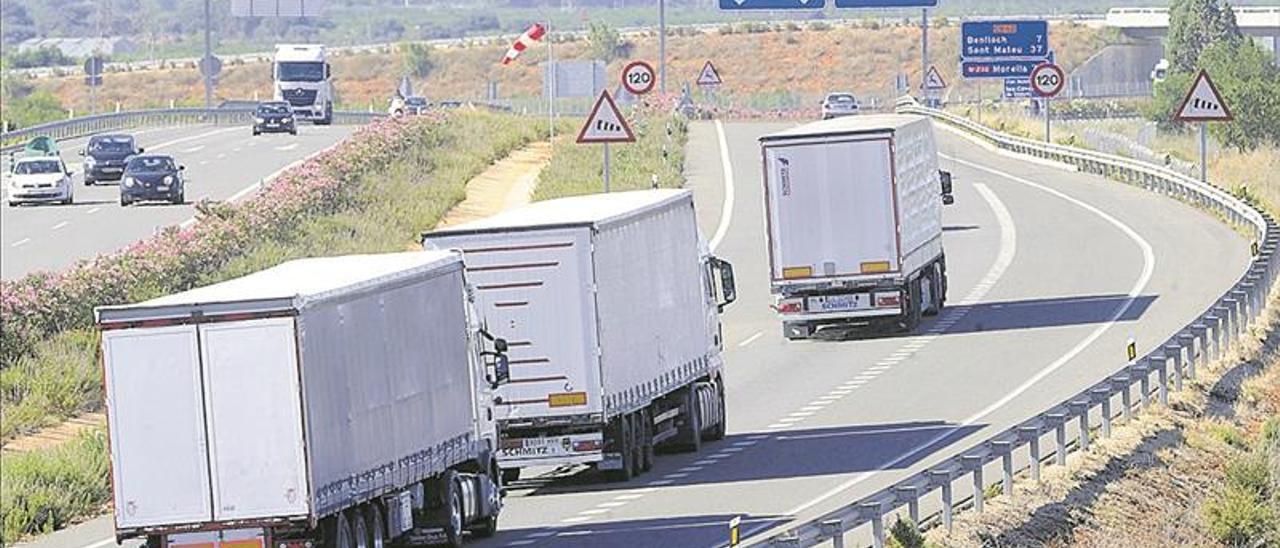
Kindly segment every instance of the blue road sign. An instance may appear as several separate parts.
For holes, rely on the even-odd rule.
[[[1003,60],[981,61],[968,61],[962,62],[962,76],[966,78],[994,78],[1029,77],[1033,69],[1045,61],[1041,60]]]
[[[825,7],[826,0],[719,0],[719,7],[723,10],[777,10],[800,9],[821,9]]]
[[[1048,25],[1046,21],[1018,20],[1006,21],[971,21],[962,23],[962,44],[961,57],[965,60],[973,60],[1007,58],[1044,59],[1049,52],[1048,33]]]
[[[1004,82],[1003,97],[1007,99],[1016,99],[1029,98],[1033,97],[1030,81],[1029,77],[1017,77],[1013,78],[1005,78]]]
[[[900,7],[904,8],[915,7],[934,7],[938,5],[938,0],[835,0],[835,7],[840,8],[895,8]]]

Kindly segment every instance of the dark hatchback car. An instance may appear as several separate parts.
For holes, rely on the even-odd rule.
[[[92,185],[99,181],[112,180],[118,180],[122,177],[127,159],[131,156],[143,153],[144,149],[136,146],[135,139],[131,135],[117,134],[99,135],[91,137],[86,148],[78,153],[83,157],[84,185]]]
[[[281,133],[286,132],[296,136],[297,130],[293,110],[289,103],[281,101],[282,102],[267,102],[259,103],[255,110],[255,117],[252,131],[254,136],[264,133]]]
[[[186,166],[176,165],[172,157],[165,155],[140,155],[132,158],[127,162],[120,188],[120,202],[123,207],[139,201],[167,201],[174,204],[184,203],[184,181],[182,173]]]

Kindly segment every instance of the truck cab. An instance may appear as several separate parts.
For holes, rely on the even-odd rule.
[[[325,46],[312,44],[296,45],[283,44],[276,47],[273,69],[273,95],[276,101],[287,101],[292,107],[297,119],[313,121],[316,125],[329,125],[332,121],[334,93],[331,78],[331,68],[327,60]]]

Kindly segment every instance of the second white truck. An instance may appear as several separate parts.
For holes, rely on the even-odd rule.
[[[776,310],[783,319],[783,333],[789,340],[810,338],[821,328],[869,327],[911,331],[924,315],[938,314],[945,301],[947,290],[946,260],[942,243],[942,205],[951,202],[950,175],[939,171],[932,122],[925,117],[895,114],[848,117],[806,124],[761,138],[763,160],[769,263]]]
[[[331,68],[328,62],[325,46],[317,44],[281,44],[276,46],[273,68],[275,100],[289,102],[297,119],[313,121],[316,125],[327,125],[332,123],[335,95],[331,77]]]
[[[720,311],[735,299],[732,266],[709,253],[697,230],[692,193],[678,190],[654,190],[584,196],[540,202],[482,220],[425,234],[424,245],[431,249],[460,249],[477,292],[477,302],[492,332],[509,340],[511,381],[499,389],[500,465],[509,480],[523,467],[592,464],[613,480],[625,480],[652,467],[655,446],[666,443],[697,451],[702,441],[719,439],[726,433]]]

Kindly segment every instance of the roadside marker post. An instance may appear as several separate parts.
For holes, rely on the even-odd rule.
[[[735,516],[729,520],[729,541],[728,545],[731,547],[737,547],[740,543],[740,530],[741,516]]]
[[[588,144],[597,143],[604,144],[603,171],[604,192],[608,193],[610,189],[611,177],[611,164],[610,143],[631,143],[635,141],[634,133],[607,90],[604,90],[598,98],[577,137],[576,142],[580,144]]]
[[[1131,363],[1137,358],[1136,343],[1134,338],[1130,337],[1127,341],[1126,346],[1126,353],[1128,361]]]
[[[1205,70],[1201,69],[1197,75],[1196,79],[1176,112],[1175,120],[1183,122],[1199,122],[1200,169],[1202,182],[1207,182],[1207,122],[1214,121],[1233,121],[1233,116],[1224,99]]]

